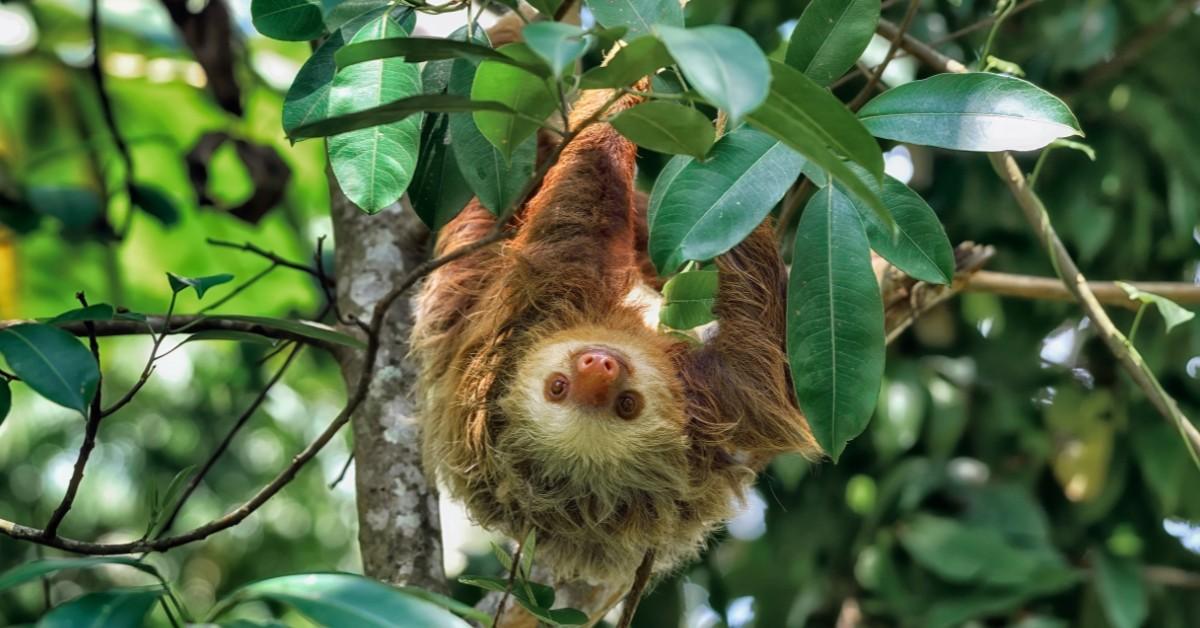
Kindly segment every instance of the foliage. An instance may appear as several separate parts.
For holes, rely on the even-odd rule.
[[[251,255],[215,255],[202,238],[247,239],[302,260],[314,257],[314,236],[328,231],[326,165],[340,188],[365,212],[380,213],[406,194],[423,222],[436,231],[475,196],[497,216],[511,215],[537,177],[538,137],[570,138],[555,113],[579,89],[624,88],[654,74],[645,102],[610,118],[614,128],[639,146],[649,202],[649,255],[666,283],[663,329],[686,332],[712,321],[718,273],[707,265],[774,213],[790,263],[788,348],[797,398],[831,460],[816,468],[785,455],[772,463],[750,505],[700,563],[660,583],[641,608],[636,626],[715,621],[736,625],[833,625],[852,600],[871,625],[953,626],[993,617],[1022,625],[1194,626],[1200,607],[1187,590],[1148,577],[1164,565],[1196,580],[1200,503],[1187,450],[1068,304],[1011,302],[976,292],[929,312],[889,351],[871,250],[919,281],[947,285],[954,278],[953,242],[971,239],[997,246],[996,268],[1041,276],[1057,273],[984,159],[963,152],[1046,150],[1037,162],[1025,159],[1054,224],[1089,275],[1127,279],[1192,279],[1198,258],[1192,239],[1200,213],[1200,110],[1177,63],[1200,54],[1200,21],[1167,0],[1015,3],[921,3],[908,30],[980,71],[942,75],[890,55],[882,92],[857,110],[847,105],[875,84],[847,72],[881,63],[890,43],[875,35],[881,2],[692,0],[589,1],[582,26],[537,20],[524,27],[524,43],[492,48],[478,24],[442,38],[421,31],[426,16],[463,7],[416,2],[255,0],[244,17],[257,29],[235,74],[223,77],[202,51],[184,49],[159,4],[146,0],[133,13],[103,13],[103,94],[68,51],[88,39],[87,18],[71,3],[14,4],[39,31],[34,47],[0,60],[0,314],[44,320],[0,327],[0,503],[0,518],[37,522],[59,503],[98,390],[109,403],[128,390],[141,393],[106,423],[67,530],[82,539],[166,534],[179,504],[188,527],[209,520],[257,486],[320,428],[310,407],[331,411],[340,396],[333,360],[312,354],[289,372],[245,442],[180,496],[183,469],[217,444],[228,420],[267,379],[258,368],[287,342],[362,350],[362,341],[303,318],[329,321],[324,257],[302,282]],[[29,547],[0,536],[2,621],[105,619],[113,625],[200,620],[208,610],[235,625],[305,617],[320,624],[454,625],[479,593],[459,588],[457,601],[327,570],[356,570],[347,491],[325,487],[339,459],[322,474],[304,474],[256,519],[199,545],[134,559],[32,559]],[[1147,305],[1155,305],[1166,325],[1135,338],[1149,365],[1189,415],[1198,410],[1193,313],[1157,293],[1121,285],[1140,309],[1118,317],[1132,341]],[[529,566],[503,553],[475,557],[463,584],[503,592],[546,623],[578,624],[578,610],[554,607],[554,589],[530,581]],[[104,339],[99,361],[88,345],[88,325],[119,322],[151,328],[148,343]],[[178,300],[199,313],[181,325],[211,325],[160,351]],[[207,95],[225,80],[241,86],[244,116]],[[32,582],[60,571],[49,594],[49,613]],[[120,306],[70,304],[76,288]],[[617,37],[628,43],[602,68],[599,62]],[[905,7],[887,4],[882,17],[900,23]],[[110,128],[99,95],[113,101],[116,123]],[[142,60],[143,74],[120,69],[129,57]],[[18,293],[4,293],[6,273],[20,278]],[[207,81],[188,79],[193,62],[204,66]],[[282,81],[269,63],[295,66]],[[545,16],[561,3],[534,2]],[[216,130],[233,141],[205,143]]]

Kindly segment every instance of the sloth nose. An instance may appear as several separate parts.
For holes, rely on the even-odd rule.
[[[579,355],[575,361],[575,381],[572,387],[577,401],[585,405],[602,406],[607,404],[613,384],[620,374],[621,366],[615,357],[603,350],[589,350]]]

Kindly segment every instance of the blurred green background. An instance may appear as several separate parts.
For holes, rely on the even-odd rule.
[[[642,605],[635,626],[828,626],[857,611],[865,625],[1198,626],[1200,618],[1200,477],[1174,431],[1127,380],[1075,306],[968,293],[927,314],[891,348],[877,417],[834,467],[780,457],[763,476],[743,513],[714,542],[701,561],[658,584]],[[143,312],[161,312],[170,295],[164,272],[193,276],[229,272],[244,280],[268,266],[261,258],[207,245],[205,238],[252,242],[299,262],[311,259],[317,237],[331,234],[323,149],[318,141],[289,146],[279,126],[282,95],[310,50],[256,36],[246,0],[228,0],[238,42],[235,69],[246,114],[235,117],[220,108],[206,89],[205,74],[179,38],[163,6],[153,0],[104,1],[104,67],[121,132],[131,146],[137,182],[159,187],[179,212],[175,222],[136,212],[128,238],[118,243],[96,219],[102,191],[120,187],[122,171],[86,67],[92,55],[85,0],[0,3],[0,225],[0,319],[49,316],[75,307],[74,292]],[[1064,149],[1051,154],[1037,185],[1058,228],[1090,278],[1195,282],[1200,276],[1200,73],[1200,20],[1194,8],[1167,24],[1174,0],[1045,0],[1006,20],[991,53],[1019,65],[1029,79],[1070,102],[1097,157]],[[256,346],[195,342],[171,355],[133,405],[105,422],[78,501],[62,532],[70,537],[103,540],[140,535],[152,497],[182,469],[202,461],[283,358]],[[253,579],[302,571],[359,570],[352,478],[330,489],[349,452],[341,437],[277,497],[245,523],[202,542],[152,557],[195,610]],[[323,427],[344,400],[341,374],[328,355],[306,349],[186,507],[178,529],[207,521],[252,493]],[[972,240],[997,247],[990,269],[1052,277],[1053,270],[985,157],[902,146],[889,152],[889,172],[909,182],[938,211],[953,242]],[[83,433],[80,418],[17,387],[13,412],[0,426],[0,518],[41,526],[61,496]],[[230,145],[213,156],[209,181],[215,207],[198,207],[184,156],[207,131],[222,131],[275,149],[293,172],[280,203],[254,226],[223,211],[250,196],[255,185]],[[1167,334],[1159,318],[1147,316],[1137,336],[1137,347],[1189,416],[1200,414],[1200,336],[1195,320]],[[749,31],[767,52],[778,50],[806,1],[692,0],[687,24],[727,23]],[[217,311],[312,319],[323,301],[319,287],[306,275],[280,268]],[[992,14],[994,1],[925,0],[910,30],[924,41],[939,41]],[[447,518],[449,574],[499,572],[485,539],[451,510]],[[104,342],[105,387],[118,393],[136,381],[150,343],[143,337]],[[141,573],[115,568],[55,576],[49,596],[59,602],[85,591],[142,582]],[[0,625],[31,621],[43,612],[44,591],[28,586],[0,595]],[[981,28],[939,46],[950,56],[973,62],[989,31]],[[0,537],[0,571],[39,556],[37,548]],[[889,86],[929,74],[902,56],[884,78]],[[641,170],[648,185],[663,159],[645,154]],[[888,45],[877,37],[864,59],[877,63]],[[129,207],[119,194],[111,213],[117,229]],[[417,29],[445,33],[447,24],[422,18]],[[847,101],[863,84],[859,78],[836,90]],[[884,16],[898,21],[906,2],[888,3]],[[201,305],[187,292],[179,309],[193,312]],[[1117,323],[1128,329],[1133,312],[1114,311]],[[73,190],[70,202],[52,200],[63,187]]]

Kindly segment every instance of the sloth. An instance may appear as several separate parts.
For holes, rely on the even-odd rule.
[[[648,295],[658,295],[659,283],[645,253],[646,217],[635,189],[635,146],[606,123],[588,125],[563,151],[536,192],[511,220],[515,238],[443,265],[428,277],[419,295],[412,347],[421,369],[421,417],[424,465],[481,525],[519,539],[536,532],[538,561],[562,579],[625,583],[645,560],[656,574],[695,558],[711,532],[733,515],[756,474],[776,453],[798,452],[814,460],[822,453],[796,403],[785,353],[785,272],[768,219],[740,244],[715,259],[720,279],[714,307],[717,328],[701,342],[658,330]],[[439,233],[435,253],[441,255],[483,238],[495,228],[494,217],[475,199]],[[569,118],[577,126],[613,95],[609,91],[586,91]],[[628,95],[609,108],[612,115],[639,102]]]

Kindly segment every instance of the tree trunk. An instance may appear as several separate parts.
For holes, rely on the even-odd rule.
[[[379,580],[437,591],[446,590],[436,486],[428,482],[422,470],[419,429],[415,414],[416,367],[408,357],[412,318],[411,295],[396,301],[382,332],[381,345],[369,393],[353,419],[355,469],[360,548],[365,575]],[[337,298],[342,314],[369,321],[374,304],[392,289],[400,277],[425,259],[429,233],[412,211],[396,204],[374,216],[365,214],[345,198],[330,175],[332,215],[336,245]],[[356,380],[362,366],[360,353],[347,353],[341,357],[343,375],[348,383]]]

